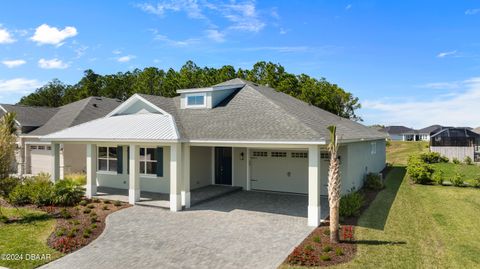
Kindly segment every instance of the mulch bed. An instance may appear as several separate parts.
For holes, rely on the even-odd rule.
[[[57,207],[53,206],[38,208],[57,218],[57,224],[55,230],[49,237],[47,242],[49,246],[64,253],[70,253],[88,244],[97,238],[103,231],[105,227],[105,220],[108,215],[122,209],[131,206],[126,203],[115,201],[95,199],[84,199],[79,205],[71,207]]]
[[[354,238],[355,228],[360,215],[364,212],[375,199],[380,190],[364,189],[359,190],[364,196],[365,203],[360,210],[360,214],[357,216],[348,217],[340,219],[340,243],[334,245],[330,241],[330,235],[328,219],[318,227],[299,244],[285,260],[284,264],[288,265],[311,266],[329,266],[344,263],[350,261],[355,257],[357,249],[357,245]],[[382,172],[385,177],[391,168],[387,166]]]

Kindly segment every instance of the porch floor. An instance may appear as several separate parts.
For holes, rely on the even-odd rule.
[[[203,187],[197,189],[191,190],[191,206],[193,206],[203,202],[211,200],[230,193],[242,190],[241,187],[214,185],[211,185]],[[142,191],[140,195],[140,201],[136,202],[137,205],[140,205],[158,207],[169,208],[169,194],[165,193],[161,193]],[[97,189],[97,193],[94,197],[103,199],[114,200],[118,200],[124,202],[128,202],[128,189],[122,189],[98,186]]]

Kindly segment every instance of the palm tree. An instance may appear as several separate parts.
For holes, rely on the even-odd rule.
[[[330,155],[330,160],[328,176],[328,194],[330,213],[330,241],[333,243],[339,243],[339,219],[340,193],[341,188],[340,173],[340,165],[339,160],[337,156],[338,146],[336,131],[336,126],[329,126],[328,129],[330,132],[330,142],[328,148]]]
[[[16,118],[16,113],[14,112],[10,112],[5,114],[4,114],[1,120],[7,129],[10,134],[15,134],[17,130],[15,118]]]

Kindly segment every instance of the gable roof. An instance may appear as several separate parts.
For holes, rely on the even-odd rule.
[[[47,121],[44,125],[33,131],[28,135],[36,136],[40,136],[49,134],[99,118],[103,117],[120,105],[121,100],[103,97],[89,97],[66,105],[59,108],[57,113]]]
[[[445,137],[451,137],[455,138],[464,137],[473,137],[480,138],[480,134],[471,130],[467,127],[447,127],[449,128],[445,128],[431,136],[432,138],[440,136]]]
[[[191,140],[220,141],[297,141],[316,142],[328,140],[329,135],[327,127],[335,124],[342,141],[384,139],[386,135],[353,121],[345,119],[266,86],[260,86],[248,81],[234,79],[217,85],[233,85],[244,84],[243,88],[237,90],[212,109],[180,109],[180,97],[170,98],[141,94],[143,98],[163,109],[174,117],[179,132],[182,138]]]
[[[416,130],[403,126],[388,126],[386,127],[382,130],[390,135],[400,135],[406,133],[414,133],[415,131]]]
[[[0,104],[0,117],[7,112],[16,112],[16,119],[17,123],[23,127],[38,127],[44,124],[59,110],[58,108],[44,107],[26,106],[20,105]]]
[[[418,133],[425,134],[429,134],[433,132],[437,132],[441,130],[443,127],[440,125],[432,125],[427,127],[426,127],[418,130]]]

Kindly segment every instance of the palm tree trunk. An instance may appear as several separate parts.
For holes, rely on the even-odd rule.
[[[328,176],[328,194],[330,213],[330,239],[331,243],[339,243],[339,206],[341,194],[340,163],[338,157],[337,158],[338,147],[336,131],[336,127],[331,125],[328,129],[330,130],[331,140],[329,145],[330,159],[329,169]]]

